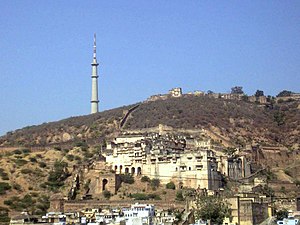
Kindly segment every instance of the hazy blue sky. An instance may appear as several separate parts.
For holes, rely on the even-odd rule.
[[[247,94],[252,94],[258,89],[264,90],[266,94],[275,95],[283,89],[299,92],[300,78],[300,1],[215,1],[169,0],[157,1],[125,0],[115,1],[86,0],[76,1],[62,0],[58,1],[0,0],[1,13],[0,18],[0,134],[29,125],[58,120],[72,116],[88,114],[90,112],[91,70],[93,33],[97,32],[97,44],[99,68],[100,111],[141,101],[154,94],[165,93],[173,87],[182,87],[184,92],[197,90],[221,92],[229,92],[232,86],[241,85]]]

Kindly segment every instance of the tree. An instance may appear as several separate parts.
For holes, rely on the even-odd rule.
[[[184,196],[183,195],[182,190],[178,190],[180,191],[177,191],[176,195],[175,200],[179,201],[183,201],[184,200]]]
[[[230,214],[230,210],[228,204],[222,198],[215,196],[203,196],[197,195],[196,198],[196,206],[195,215],[196,219],[201,219],[206,221],[209,220],[214,224],[222,224],[225,217],[228,217]]]
[[[294,182],[297,187],[299,188],[300,186],[300,180],[296,179]]]
[[[284,112],[277,111],[275,112],[273,118],[274,116],[274,121],[276,122],[278,126],[283,125],[285,121],[284,120],[285,115]]]
[[[8,215],[9,210],[7,208],[1,207],[0,208],[0,223],[6,224],[7,222],[7,225],[10,221],[9,214]]]
[[[110,199],[111,195],[111,192],[106,190],[103,191],[103,195],[106,199]]]
[[[170,181],[172,182],[167,183],[166,185],[166,189],[171,189],[175,190],[175,186],[174,182]]]
[[[276,220],[283,220],[283,219],[288,217],[288,213],[287,209],[281,209],[283,210],[276,211],[275,216],[276,214]]]
[[[141,182],[150,182],[150,178],[148,176],[144,176],[141,178]]]
[[[155,178],[151,180],[150,184],[153,190],[154,190],[158,188],[160,184],[160,180],[156,178]]]
[[[244,94],[243,89],[242,91],[243,87],[239,86],[234,86],[236,87],[232,87],[231,90],[231,94]]]
[[[60,161],[56,161],[54,164],[54,170],[52,170],[49,172],[47,184],[52,190],[56,190],[60,187],[63,186],[64,182],[70,174],[68,172],[67,168],[68,164],[66,162]]]
[[[134,177],[130,174],[121,174],[120,177],[122,182],[130,184],[133,184],[134,182]]]
[[[286,90],[284,90],[280,92],[276,97],[287,97],[292,95],[293,93],[293,92]]]
[[[257,90],[255,94],[256,97],[264,96],[264,92],[261,90]]]
[[[237,151],[237,149],[232,147],[227,147],[227,148],[223,150],[226,155],[231,156],[235,155],[235,154]]]
[[[0,182],[0,195],[4,195],[6,192],[6,191],[11,189],[11,187],[8,183],[2,182]]]
[[[261,193],[267,196],[268,197],[273,197],[275,195],[275,191],[270,187],[268,185],[264,185],[261,189]]]

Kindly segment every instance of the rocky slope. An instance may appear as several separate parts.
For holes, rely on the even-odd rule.
[[[163,124],[176,128],[197,129],[207,129],[231,140],[232,144],[243,146],[249,143],[258,143],[262,145],[280,145],[295,149],[299,148],[300,138],[300,117],[299,102],[289,102],[265,106],[247,102],[210,98],[206,96],[186,96],[179,98],[172,98],[150,102],[141,103],[131,114],[126,116],[126,121],[122,127],[124,129],[137,129],[153,127]],[[129,109],[133,107],[134,105],[114,109],[91,115],[70,118],[56,122],[47,123],[37,126],[28,127],[11,132],[0,138],[0,146],[31,146],[38,145],[42,146],[66,142],[72,142],[82,140],[92,140],[100,137],[104,137],[120,130],[120,122],[125,116]]]

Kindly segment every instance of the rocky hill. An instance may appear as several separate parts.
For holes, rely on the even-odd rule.
[[[238,101],[210,98],[207,96],[196,97],[198,96],[186,96],[181,98],[172,98],[165,101],[160,101],[150,102],[146,104],[142,104],[137,110],[133,112],[131,117],[127,123],[125,128],[133,129],[157,126],[159,124],[163,124],[178,128],[194,129],[201,128],[212,130],[225,137],[229,137],[233,144],[242,145],[255,142],[264,145],[282,145],[291,148],[298,148],[300,141],[299,135],[300,129],[300,116],[299,103],[295,102],[283,103],[266,106],[242,101]]]
[[[105,111],[100,113],[90,115],[73,117],[55,122],[50,122],[35,126],[30,126],[10,132],[0,138],[0,146],[49,146],[57,144],[65,143],[83,140],[93,140],[110,134],[118,130],[118,126],[119,122],[126,113],[132,106],[126,106],[114,109]]]
[[[74,117],[56,122],[47,123],[37,126],[31,126],[11,132],[0,138],[0,146],[44,146],[83,140],[95,140],[110,135],[123,129],[137,129],[154,127],[163,124],[176,128],[195,129],[200,129],[204,128],[230,140],[232,145],[245,146],[246,144],[257,143],[261,145],[273,145],[286,146],[287,148],[298,149],[300,141],[300,117],[299,102],[283,102],[279,104],[274,104],[266,106],[248,102],[210,98],[207,96],[192,96],[186,95],[179,98],[170,98],[166,100],[159,100],[151,102],[138,103],[139,107],[135,108],[131,113],[127,113],[134,105],[118,108],[87,116]]]
[[[242,147],[255,143],[264,146],[280,146],[292,152],[299,152],[291,150],[299,150],[300,138],[300,115],[299,102],[295,101],[267,105],[239,101],[211,98],[207,96],[198,96],[184,95],[183,97],[139,103],[114,109],[91,115],[70,118],[55,122],[47,123],[41,125],[27,127],[8,133],[0,138],[0,213],[6,210],[17,211],[26,209],[34,213],[44,213],[49,206],[49,193],[62,192],[67,195],[72,182],[72,172],[76,166],[88,163],[92,159],[98,156],[105,139],[110,139],[122,131],[148,129],[162,124],[174,129],[199,131],[204,129],[216,141],[226,140],[230,146]],[[278,178],[293,182],[298,179],[299,161],[294,158],[294,163],[275,169]]]

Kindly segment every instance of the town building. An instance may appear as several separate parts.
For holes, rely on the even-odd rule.
[[[123,222],[125,225],[125,221],[124,212],[123,214],[122,210],[116,209],[104,209],[100,211],[102,212],[95,213],[95,222],[98,222],[104,224],[119,224]]]
[[[241,225],[245,225],[260,224],[265,220],[272,215],[271,207],[269,207],[269,203],[262,198],[255,194],[251,193],[242,193],[244,194],[239,194],[235,196],[227,198],[226,200],[231,210],[231,216],[223,221],[223,225],[234,225],[238,224]]]
[[[153,223],[153,219],[155,216],[155,209],[154,205],[148,204],[141,204],[138,203],[131,205],[131,207],[127,209],[125,207],[123,210],[124,216],[126,221],[126,225],[133,225],[140,224],[151,225],[155,223]]]

